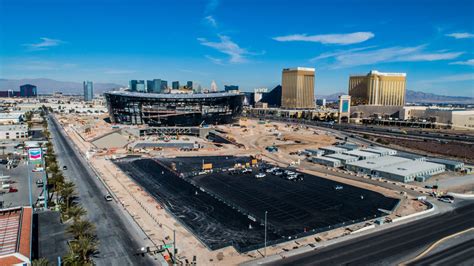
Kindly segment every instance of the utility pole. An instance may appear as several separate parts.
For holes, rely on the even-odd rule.
[[[173,229],[173,261],[175,265],[177,264],[176,261],[176,231],[177,230]]]
[[[267,241],[267,215],[268,211],[265,211],[265,230],[264,245],[264,257],[266,257],[266,253]]]

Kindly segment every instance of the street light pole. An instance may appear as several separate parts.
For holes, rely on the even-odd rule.
[[[176,233],[175,235],[176,230],[174,228],[173,231],[173,261],[176,266]]]
[[[265,211],[265,229],[264,244],[264,257],[266,257],[266,253],[267,241],[267,213],[269,212]]]

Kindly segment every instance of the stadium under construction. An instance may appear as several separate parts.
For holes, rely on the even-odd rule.
[[[134,125],[165,126],[197,126],[205,124],[225,124],[234,122],[242,112],[242,108],[244,95],[237,93],[225,93],[221,92],[217,93],[181,94],[167,94],[145,93],[122,91],[113,91],[104,93],[111,121],[114,123]]]

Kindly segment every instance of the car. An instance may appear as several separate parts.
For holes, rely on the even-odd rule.
[[[438,198],[439,201],[447,203],[454,203],[454,200],[449,198],[443,197]]]
[[[263,173],[258,173],[260,174],[256,174],[255,177],[258,179],[263,178],[267,175]]]
[[[278,171],[274,171],[273,174],[277,176],[279,176],[283,175],[284,172],[281,170],[276,170]]]
[[[242,174],[251,173],[252,173],[252,169],[248,168],[246,168],[242,170]]]
[[[289,170],[285,170],[284,172],[285,176],[291,176],[297,174],[294,172]]]
[[[10,187],[9,189],[9,193],[19,192],[18,191],[18,189],[13,187]]]
[[[109,194],[108,194],[104,196],[105,200],[108,201],[112,201],[113,199],[111,195]]]
[[[280,169],[277,167],[273,167],[266,170],[267,173],[272,173]]]
[[[63,166],[63,170],[67,170],[67,166]]]
[[[43,172],[44,168],[40,167],[32,169],[32,172]]]

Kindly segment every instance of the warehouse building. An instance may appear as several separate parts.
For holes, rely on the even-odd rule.
[[[444,165],[446,168],[447,169],[451,171],[455,171],[460,170],[464,168],[464,164],[463,162],[450,160],[437,158],[427,158],[426,161],[430,162]]]
[[[401,157],[414,160],[419,161],[426,161],[426,157],[421,156],[416,154],[413,154],[404,152],[400,152],[399,151],[398,156]]]
[[[376,169],[376,175],[389,179],[398,181],[406,183],[415,181],[416,178],[422,178],[422,181],[434,175],[442,173],[445,171],[445,166],[441,164],[426,162],[414,161],[410,161],[397,165],[393,165],[385,167],[381,169]]]
[[[345,165],[345,164],[357,161],[359,160],[359,158],[355,156],[352,156],[344,154],[330,154],[332,155],[323,156],[326,157],[336,159],[341,161],[341,163]]]
[[[348,150],[343,148],[332,146],[328,146],[319,148],[321,150],[325,152],[325,154],[337,154],[342,153],[348,151]]]
[[[353,151],[349,151],[343,152],[344,154],[352,156],[359,158],[359,160],[364,160],[373,158],[380,157],[380,154],[369,152],[358,150],[351,150]]]
[[[337,159],[326,157],[312,157],[311,160],[314,163],[322,164],[323,165],[333,167],[341,167],[342,165],[341,161]]]
[[[1,113],[0,114],[0,124],[17,124],[24,120],[24,112],[12,112],[6,113],[8,112],[3,112]]]
[[[367,152],[379,154],[379,156],[397,155],[397,151],[396,150],[380,147],[370,147],[365,149],[364,149],[361,151]]]
[[[352,150],[356,150],[359,149],[359,145],[358,145],[354,143],[349,143],[345,142],[345,143],[337,145],[335,146],[337,147],[346,149],[350,151]]]
[[[445,165],[434,163],[414,160],[406,158],[394,156],[386,156],[364,160],[349,163],[345,165],[346,169],[353,171],[397,181],[404,182],[412,182],[418,177],[422,177],[426,178],[445,171]]]
[[[305,149],[305,152],[310,155],[319,157],[320,156],[324,155],[324,151],[317,149]]]

